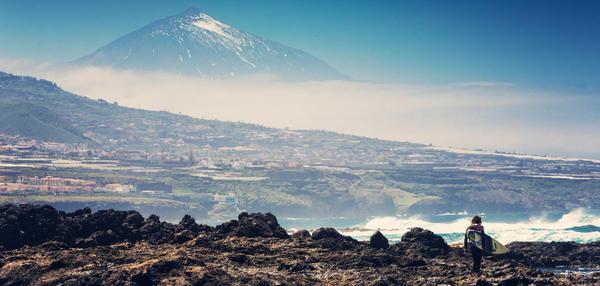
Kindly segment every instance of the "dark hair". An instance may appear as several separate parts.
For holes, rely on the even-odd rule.
[[[471,221],[472,224],[481,224],[482,222],[481,217],[476,215],[476,216],[473,217]]]

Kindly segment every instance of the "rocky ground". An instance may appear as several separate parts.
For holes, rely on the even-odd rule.
[[[537,271],[537,267],[562,265],[600,267],[600,243],[585,244],[567,243],[534,243],[522,242],[510,244],[511,252],[503,256],[487,257],[484,261],[484,271],[480,276],[469,272],[469,260],[460,248],[450,247],[438,236],[429,231],[417,228],[411,230],[404,235],[401,242],[389,246],[386,238],[378,232],[367,242],[361,242],[341,235],[332,228],[317,229],[312,234],[303,230],[289,235],[271,214],[240,214],[238,219],[213,227],[197,224],[192,217],[186,216],[176,225],[160,221],[155,215],[144,219],[139,213],[109,210],[93,213],[88,209],[67,213],[57,211],[50,206],[6,205],[0,208],[0,285],[600,285],[600,275],[556,275]]]

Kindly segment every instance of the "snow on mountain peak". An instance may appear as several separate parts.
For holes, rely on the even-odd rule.
[[[240,44],[241,41],[226,31],[232,28],[228,25],[218,21],[205,14],[198,15],[198,19],[192,22],[193,25],[199,28],[219,35],[225,38]]]
[[[204,13],[199,8],[189,8],[185,12],[153,22],[102,47],[95,52],[77,60],[76,64],[109,66],[117,68],[151,70],[159,70],[211,78],[257,73],[262,74],[273,74],[280,78],[292,80],[337,79],[345,77],[319,59],[302,51],[246,33],[219,21]]]

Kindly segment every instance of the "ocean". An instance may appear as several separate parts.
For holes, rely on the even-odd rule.
[[[568,212],[560,213],[551,213],[529,214],[522,213],[504,214],[479,214],[482,218],[486,233],[493,237],[501,243],[505,244],[515,241],[574,241],[580,243],[592,242],[600,240],[600,210],[580,209],[575,209]],[[351,236],[358,240],[367,240],[376,230],[380,230],[391,242],[399,241],[404,233],[413,227],[419,227],[430,230],[444,238],[448,244],[462,243],[464,232],[474,214],[463,212],[452,214],[378,217],[369,218],[364,220],[347,218],[308,219],[304,218],[283,218],[279,219],[280,224],[285,228],[291,231],[301,229],[315,229],[319,227],[334,227],[342,234]]]

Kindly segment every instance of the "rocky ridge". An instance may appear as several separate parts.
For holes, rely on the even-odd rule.
[[[323,228],[310,232],[304,230],[289,235],[278,223],[276,217],[269,213],[241,213],[238,218],[215,227],[199,224],[190,216],[184,216],[179,224],[163,223],[155,214],[145,218],[135,211],[104,210],[92,213],[88,208],[69,213],[58,211],[49,206],[17,205],[0,205],[0,285],[578,285],[599,285],[600,275],[560,275],[538,271],[537,267],[570,266],[599,267],[600,244],[519,242],[510,244],[511,252],[503,256],[485,257],[483,274],[476,275],[469,272],[469,260],[461,249],[448,246],[442,238],[427,230],[414,228],[407,232],[400,242],[391,245],[381,233],[375,233],[369,242],[361,242],[343,235],[331,228]]]

